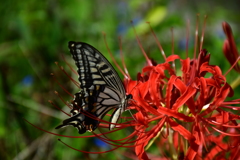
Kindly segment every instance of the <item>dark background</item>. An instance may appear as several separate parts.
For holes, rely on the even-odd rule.
[[[205,15],[208,16],[206,27],[204,46],[211,54],[211,64],[219,65],[225,73],[230,67],[222,52],[222,47],[225,36],[222,30],[221,22],[226,21],[232,26],[236,41],[239,45],[240,21],[240,6],[238,0],[224,1],[214,1],[180,0],[176,1],[158,0],[154,1],[150,0],[141,1],[135,0],[130,1],[124,0],[117,1],[105,0],[90,1],[82,0],[77,0],[68,1],[64,0],[34,1],[28,0],[22,1],[10,0],[1,2],[0,9],[0,106],[0,159],[14,159],[18,160],[25,159],[37,160],[68,159],[107,159],[115,157],[114,159],[127,159],[126,155],[133,153],[133,149],[119,149],[110,153],[91,155],[75,151],[65,146],[58,141],[59,137],[40,131],[23,120],[24,118],[43,129],[56,133],[78,136],[77,130],[71,127],[66,129],[58,130],[53,129],[68,117],[52,106],[47,100],[52,100],[57,106],[69,112],[65,104],[53,93],[56,89],[64,100],[69,102],[72,98],[66,93],[61,88],[49,73],[54,73],[57,80],[71,93],[75,93],[77,89],[69,79],[53,62],[58,61],[70,76],[76,77],[63,60],[62,55],[71,66],[76,70],[67,47],[68,41],[72,40],[85,42],[94,46],[100,51],[111,61],[104,40],[102,32],[106,33],[107,43],[117,61],[121,64],[119,50],[118,37],[121,36],[122,40],[123,51],[128,70],[134,80],[145,64],[145,60],[137,44],[132,26],[130,22],[132,20],[145,50],[156,62],[161,63],[163,60],[149,27],[145,22],[150,21],[153,28],[167,55],[171,55],[171,28],[173,28],[174,36],[174,53],[185,59],[186,21],[190,20],[189,56],[193,57],[194,34],[197,20],[196,15],[199,14],[199,21],[200,35]],[[60,138],[70,146],[87,151],[103,151],[111,148],[94,138],[75,139],[67,138]],[[230,84],[237,78],[237,72],[231,71],[227,77]],[[119,137],[126,137],[131,131],[118,131]],[[235,88],[237,98],[240,92]],[[152,153],[156,152],[153,145]],[[91,135],[90,132],[83,135]]]

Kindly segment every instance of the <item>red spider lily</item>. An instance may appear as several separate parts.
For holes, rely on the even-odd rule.
[[[126,86],[127,90],[131,92],[136,102],[131,108],[139,111],[133,116],[138,124],[134,126],[137,133],[138,140],[135,144],[135,152],[139,159],[149,159],[146,151],[146,147],[152,140],[163,145],[170,145],[166,148],[162,147],[160,149],[164,156],[168,155],[172,158],[199,159],[203,158],[208,159],[223,157],[233,159],[235,159],[240,149],[240,136],[238,120],[240,120],[239,111],[239,107],[228,106],[234,104],[239,104],[240,99],[225,102],[225,98],[233,96],[233,91],[231,87],[227,82],[225,77],[218,66],[209,64],[210,56],[206,50],[201,48],[197,58],[190,60],[190,58],[182,59],[177,55],[172,55],[166,58],[166,62],[154,66],[150,64],[143,68],[136,81],[129,80]],[[178,60],[181,62],[181,75],[177,76],[175,71],[171,64]],[[166,135],[162,136],[159,141],[156,137],[166,131]],[[227,143],[223,138],[232,139]],[[170,136],[171,131],[175,136]],[[230,45],[227,49],[231,49]],[[211,75],[207,77],[207,73]]]
[[[115,147],[105,152],[91,152],[79,150],[69,146],[70,148],[87,153],[106,153],[122,147],[135,149],[135,158],[142,159],[154,159],[154,157],[148,150],[154,142],[159,149],[159,153],[156,159],[217,159],[221,158],[232,159],[236,159],[240,148],[240,127],[239,122],[240,118],[239,113],[240,108],[233,105],[240,104],[240,99],[226,101],[226,98],[233,96],[233,91],[231,87],[227,82],[225,75],[222,74],[221,70],[218,66],[209,64],[210,56],[206,49],[202,49],[203,41],[203,33],[198,56],[194,51],[194,59],[189,58],[183,59],[177,55],[173,55],[166,57],[158,40],[156,41],[165,58],[165,62],[160,64],[154,64],[145,53],[137,37],[139,43],[147,62],[147,64],[137,76],[137,80],[132,80],[128,74],[124,64],[126,74],[121,71],[125,77],[124,81],[125,87],[127,92],[133,94],[133,99],[127,109],[134,110],[133,118],[124,123],[118,123],[115,130],[97,134],[94,131],[92,136],[66,136],[57,134],[55,135],[73,138],[78,138],[97,137],[103,141]],[[233,67],[237,68],[236,62],[236,47],[232,38],[232,34],[229,30],[230,26],[223,22],[224,30],[228,37],[224,44],[225,49],[223,53],[234,54],[229,57],[235,57],[235,61],[229,60]],[[134,132],[124,138],[115,140],[108,137],[108,134],[127,128],[134,127]],[[181,73],[177,73],[173,64],[177,61],[181,61]],[[99,120],[102,122],[99,127],[107,128],[110,123],[104,120]],[[197,40],[198,35],[196,35],[195,52],[197,49]],[[133,158],[127,151],[126,156]],[[47,133],[55,134],[47,131]]]
[[[134,89],[131,93],[136,101],[136,109],[138,112],[133,116],[139,124],[134,128],[139,132],[137,136],[139,140],[136,143],[135,151],[139,159],[147,159],[145,147],[151,140],[164,130],[167,132],[164,138],[169,138],[169,132],[178,133],[178,137],[172,137],[172,142],[180,142],[176,140],[181,138],[184,144],[171,144],[175,146],[177,151],[184,152],[185,158],[190,159],[197,157],[205,158],[204,147],[209,150],[208,143],[214,143],[216,148],[227,148],[223,145],[230,147],[227,143],[217,143],[205,137],[210,136],[216,138],[218,133],[220,133],[224,136],[233,136],[238,138],[234,139],[235,143],[232,148],[237,149],[240,141],[239,136],[240,136],[238,122],[240,115],[234,114],[234,110],[240,110],[236,107],[231,108],[227,105],[233,104],[237,104],[240,100],[233,101],[229,102],[225,101],[226,97],[234,95],[232,89],[221,72],[219,66],[209,65],[210,56],[206,50],[201,50],[197,59],[191,60],[188,58],[184,60],[175,55],[169,56],[165,63],[154,66],[149,66],[145,67],[139,77],[137,86],[132,89],[133,85],[129,85],[128,91]],[[180,60],[182,65],[182,75],[177,77],[169,62]],[[168,148],[162,148],[165,153],[169,152]],[[185,145],[188,149],[184,151],[181,145]],[[210,155],[214,157],[217,156],[218,152]],[[205,76],[207,73],[211,73],[210,77]],[[167,71],[169,75],[165,76]],[[226,108],[230,109],[227,111],[224,109]],[[224,152],[229,152],[228,150],[224,150]]]

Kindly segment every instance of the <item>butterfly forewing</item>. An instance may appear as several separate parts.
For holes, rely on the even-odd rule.
[[[69,44],[69,48],[72,55],[78,68],[79,80],[81,84],[81,88],[88,88],[92,86],[93,85],[107,85],[117,90],[123,95],[125,96],[125,90],[122,84],[122,82],[120,78],[115,70],[105,57],[96,49],[92,46],[88,44],[81,42],[76,42],[70,41]]]

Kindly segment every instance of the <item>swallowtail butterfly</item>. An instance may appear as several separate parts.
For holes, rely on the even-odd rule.
[[[115,126],[122,113],[126,110],[128,104],[128,100],[132,98],[132,94],[126,95],[126,93],[123,84],[119,76],[113,67],[107,59],[96,49],[92,46],[88,44],[81,42],[76,42],[70,41],[68,46],[77,67],[77,71],[79,75],[78,79],[80,83],[81,90],[75,94],[73,101],[71,104],[73,108],[71,111],[71,117],[63,121],[63,124],[56,127],[56,129],[71,125],[78,129],[79,134],[83,134],[87,131],[94,131],[98,127],[99,123],[99,119],[103,118],[107,112],[113,109],[114,110],[111,116],[110,121],[109,129],[112,130]]]

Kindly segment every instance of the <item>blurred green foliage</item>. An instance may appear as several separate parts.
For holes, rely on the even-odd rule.
[[[196,23],[196,15],[200,13],[200,31],[203,24],[204,16],[208,15],[205,35],[204,46],[211,54],[211,63],[220,66],[225,74],[230,66],[223,55],[222,50],[222,45],[225,38],[221,26],[221,21],[227,21],[232,27],[238,45],[240,29],[239,9],[238,1],[234,0],[226,2],[222,0],[218,1],[190,1],[184,0],[174,1],[158,0],[154,1],[150,0],[142,1],[134,0],[130,1],[122,0],[118,1],[102,0],[93,1],[79,0],[66,1],[62,0],[34,1],[28,0],[24,1],[10,0],[1,2],[0,9],[0,79],[1,88],[0,93],[0,159],[32,159],[36,160],[45,159],[114,159],[125,159],[134,153],[133,148],[127,150],[128,156],[125,149],[119,149],[109,153],[92,155],[75,151],[58,142],[57,137],[39,130],[25,122],[23,118],[45,130],[66,135],[78,135],[75,129],[71,127],[57,131],[53,129],[67,116],[48,103],[48,99],[53,100],[55,104],[69,112],[65,104],[53,93],[56,89],[65,101],[71,101],[71,96],[64,92],[58,84],[51,78],[50,73],[54,73],[56,78],[73,95],[77,90],[66,75],[55,65],[55,61],[65,68],[68,74],[74,76],[73,72],[68,68],[61,55],[65,57],[66,61],[76,70],[67,47],[68,41],[72,40],[86,42],[96,47],[111,61],[104,41],[102,32],[106,32],[107,43],[118,62],[121,64],[118,37],[121,36],[126,65],[133,79],[145,64],[144,58],[137,44],[130,20],[132,20],[144,49],[158,63],[164,62],[146,20],[150,22],[167,55],[171,55],[172,49],[171,29],[173,26],[174,38],[174,53],[185,57],[186,21],[190,20],[189,56],[193,56],[194,35]],[[70,146],[87,151],[103,151],[110,148],[98,144],[94,138],[82,139],[60,138]],[[229,83],[233,82],[237,76],[235,71],[231,71],[227,77]],[[131,131],[124,130],[119,133],[119,138],[127,136]],[[236,98],[240,95],[238,86],[236,90]],[[84,135],[91,135],[90,132]]]

